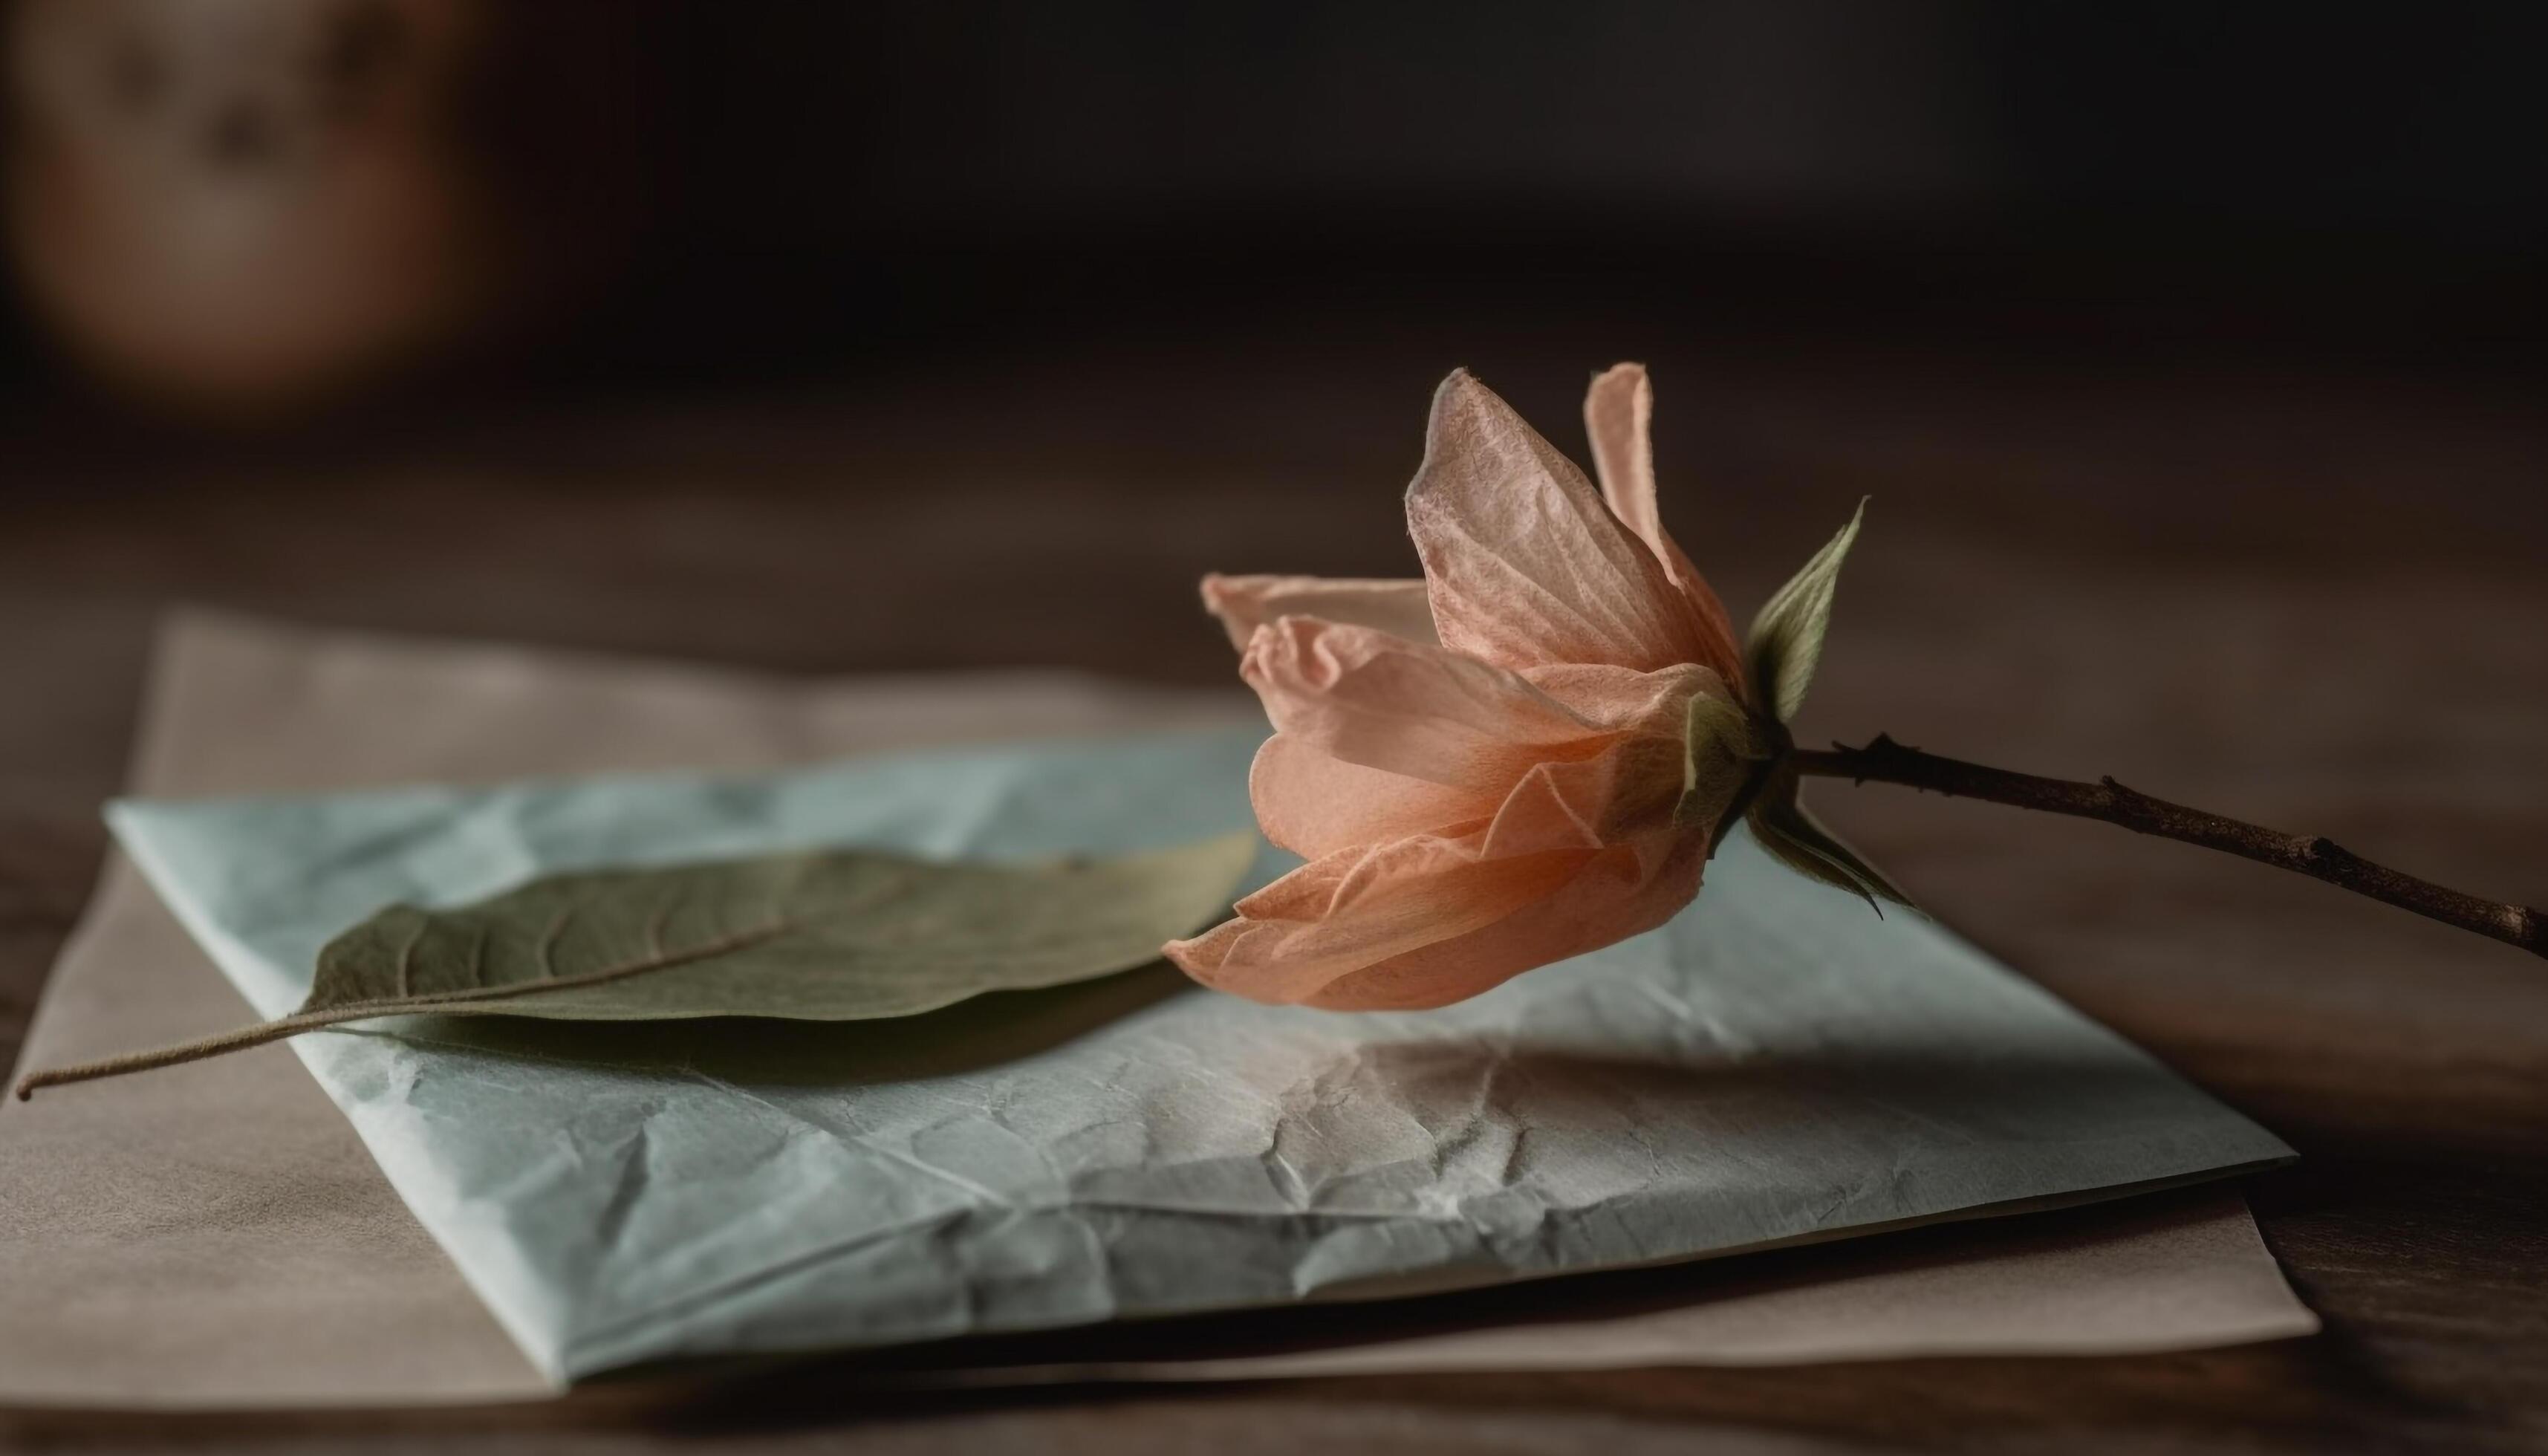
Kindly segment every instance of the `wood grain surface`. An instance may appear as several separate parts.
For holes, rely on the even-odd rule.
[[[93,418],[15,431],[0,496],[0,1063],[14,1046],[104,852],[97,804],[119,786],[153,616],[176,600],[388,631],[511,638],[823,674],[1046,663],[1185,683],[1226,681],[1228,652],[1192,598],[1203,570],[1411,571],[1398,511],[1433,379],[1465,362],[1576,453],[1581,381],[1622,352],[1654,366],[1666,519],[1741,615],[1871,494],[1801,740],[1872,735],[2021,770],[2094,777],[2301,832],[2483,895],[2548,900],[2548,437],[2534,378],[2283,361],[2131,365],[1551,326],[1501,334],[1361,329],[1346,351],[1308,317],[1262,345],[1046,346],[718,397],[592,397],[400,412],[286,444],[143,436]],[[486,1451],[1279,1452],[1320,1451],[2522,1451],[2548,1448],[2548,979],[2537,958],[2261,867],[2081,822],[1817,781],[1807,797],[1942,919],[2286,1137],[2304,1160],[2249,1189],[2266,1237],[2327,1331],[2284,1345],[2124,1359],[1897,1362],[1812,1369],[1412,1378],[880,1400],[797,1389],[684,1412],[9,1419],[0,1437],[32,1448],[433,1450],[461,1434]]]

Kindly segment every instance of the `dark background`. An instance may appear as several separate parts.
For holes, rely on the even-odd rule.
[[[1370,343],[1416,306],[1458,309],[1427,340],[1455,360],[1518,307],[1612,308],[1682,331],[1769,329],[2144,356],[2199,349],[2457,364],[2537,361],[2548,212],[2546,15],[2530,5],[2331,6],[1793,3],[1186,6],[1148,3],[561,4],[504,18],[464,114],[476,164],[502,185],[518,230],[600,217],[574,244],[577,303],[468,358],[470,380],[553,388],[715,385],[1050,341],[1217,335],[1309,306],[1330,347]],[[59,393],[63,372],[22,314],[7,330],[17,398]],[[161,125],[212,132],[221,98],[205,94]]]

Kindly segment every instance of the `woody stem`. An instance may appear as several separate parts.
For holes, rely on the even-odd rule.
[[[1922,752],[1880,734],[1866,746],[1794,751],[1791,761],[1798,774],[1886,783],[2107,822],[2138,832],[2205,847],[2300,873],[2420,915],[2548,956],[2548,913],[2517,904],[2481,899],[2365,860],[2323,837],[2289,834],[2152,797],[2106,777],[2092,783],[2021,774]]]

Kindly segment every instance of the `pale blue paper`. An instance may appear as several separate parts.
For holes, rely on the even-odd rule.
[[[2122,1041],[1914,914],[1888,916],[1784,871],[1740,836],[1718,855],[1698,903],[1666,928],[1435,1013],[1354,1016],[1262,1007],[1194,989],[1163,968],[1055,991],[989,996],[922,1019],[847,1026],[731,1020],[596,1027],[509,1019],[410,1021],[293,1042],[406,1199],[534,1363],[560,1381],[656,1358],[864,1346],[1189,1311],[1390,1293],[1684,1258],[2220,1174],[2289,1158],[2289,1148]],[[990,859],[1159,847],[1249,824],[1243,778],[1258,733],[1220,732],[909,756],[752,775],[616,777],[286,798],[115,804],[114,829],[169,904],[263,1015],[296,1006],[323,942],[391,901],[466,902],[550,871],[843,844]]]

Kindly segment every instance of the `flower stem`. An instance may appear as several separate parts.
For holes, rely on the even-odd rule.
[[[1798,774],[1888,783],[2107,822],[2138,832],[2205,847],[2300,873],[2420,915],[2548,956],[2548,913],[2516,904],[2486,900],[2364,860],[2323,837],[2289,834],[2151,797],[2106,777],[2092,783],[2021,774],[1922,752],[1880,734],[1866,746],[1796,751],[1791,759]]]

